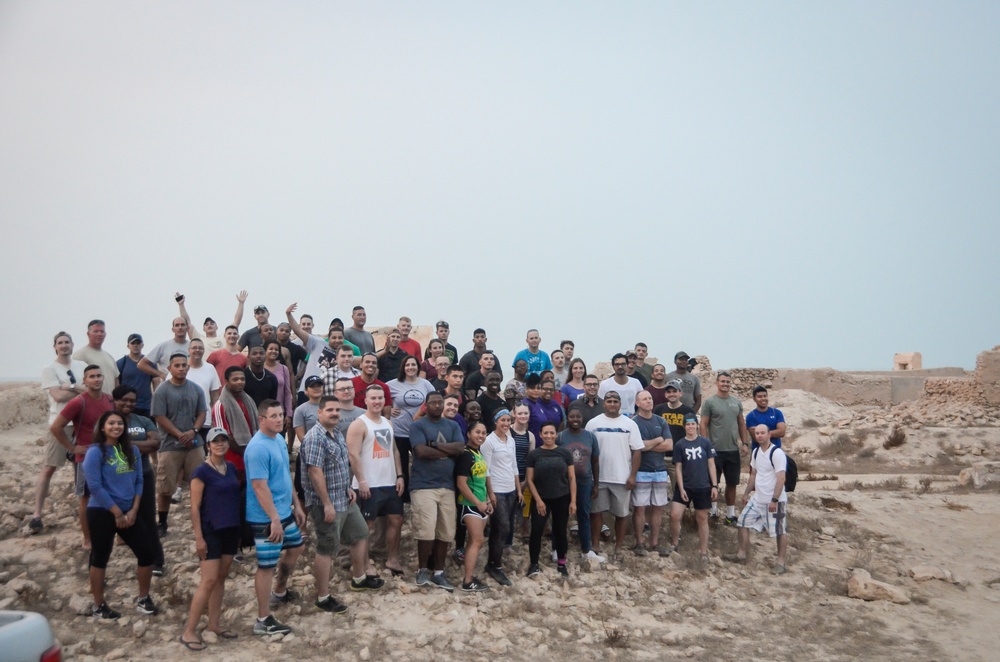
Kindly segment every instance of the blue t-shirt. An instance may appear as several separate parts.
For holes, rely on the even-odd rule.
[[[129,466],[127,458],[118,446],[102,448],[96,444],[92,444],[87,450],[82,465],[90,495],[88,508],[97,508],[109,510],[116,504],[123,513],[132,509],[136,495],[142,495],[143,479],[138,451],[132,446],[133,466]]]
[[[454,474],[454,459],[450,456],[435,460],[423,460],[413,453],[410,480],[410,490],[443,488],[455,490],[456,486]],[[414,422],[410,429],[410,439],[411,447],[415,448],[432,440],[439,444],[457,442],[465,444],[459,425],[454,421],[442,417],[435,423],[425,417]]]
[[[639,428],[641,437],[644,441],[660,437],[664,439],[672,439],[668,425],[661,416],[652,415],[648,420],[637,414],[631,417]],[[639,472],[662,472],[667,471],[667,464],[664,451],[642,451]]]
[[[226,474],[222,475],[207,463],[200,465],[194,472],[192,478],[200,480],[204,483],[204,487],[200,509],[202,525],[209,524],[213,530],[218,530],[233,527],[240,526],[239,509],[240,487],[236,469],[234,463],[226,461]]]
[[[152,377],[138,369],[138,363],[126,354],[116,362],[120,375],[120,383],[124,386],[130,386],[136,390],[136,409],[150,411],[152,396]]]
[[[760,412],[756,407],[746,415],[746,426],[750,437],[752,441],[751,448],[751,452],[759,446],[754,439],[753,428],[761,424],[766,425],[770,431],[776,430],[778,423],[784,423],[785,419],[781,411],[776,408],[770,407],[764,412]],[[771,443],[780,448],[781,446],[781,439],[771,437]]]
[[[553,367],[549,356],[544,350],[540,350],[534,355],[526,348],[516,354],[512,367],[519,360],[524,360],[528,366],[528,375],[535,374],[539,374],[545,370],[551,370]]]
[[[258,430],[248,443],[244,453],[244,459],[248,484],[246,492],[246,521],[254,523],[267,523],[271,520],[259,503],[252,485],[253,480],[266,480],[277,512],[281,519],[286,519],[292,515],[292,484],[286,445],[283,436],[279,434],[274,438],[268,437]]]

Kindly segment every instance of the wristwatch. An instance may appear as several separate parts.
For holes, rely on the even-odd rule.
[[[772,497],[771,502],[774,503],[779,503],[779,499],[777,498]]]

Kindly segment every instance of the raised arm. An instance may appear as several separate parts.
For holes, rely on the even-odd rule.
[[[238,303],[232,324],[238,328],[240,326],[244,313],[244,305],[249,293],[245,290],[241,290],[236,296]]]
[[[293,303],[286,308],[286,318],[293,332],[307,345],[310,338],[310,334],[304,332],[299,324],[294,318],[293,314],[297,307],[297,303]]]

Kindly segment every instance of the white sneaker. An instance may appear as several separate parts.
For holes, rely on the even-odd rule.
[[[557,551],[553,550],[551,556],[551,558],[553,562],[557,562],[558,560],[558,556]]]
[[[177,504],[181,502],[182,498],[182,490],[179,486],[175,491],[171,498],[171,503]]]
[[[582,554],[582,559],[595,560],[599,563],[603,563],[606,562],[606,558],[604,556],[598,555],[595,551],[591,550],[586,553],[587,554]]]

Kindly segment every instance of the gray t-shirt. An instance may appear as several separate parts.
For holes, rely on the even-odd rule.
[[[373,337],[371,333],[364,330],[358,331],[351,327],[344,330],[344,335],[346,339],[358,347],[362,354],[369,352],[375,352],[375,345]]]
[[[307,434],[318,421],[319,405],[307,401],[300,405],[294,410],[293,417],[293,428],[304,427],[304,434]]]
[[[674,371],[666,375],[666,381],[676,380],[680,380],[682,383],[681,402],[689,407],[694,407],[695,397],[700,396],[702,392],[700,380],[689,372],[684,373],[683,375],[676,371]]]
[[[399,415],[392,418],[391,423],[396,437],[408,438],[410,429],[414,417],[424,403],[427,395],[435,390],[428,380],[418,379],[416,383],[402,382],[396,378],[386,383],[392,396],[393,407],[400,410]]]
[[[716,451],[726,452],[739,450],[739,422],[743,420],[743,411],[741,401],[733,395],[723,399],[717,395],[713,395],[704,402],[701,409],[701,417],[710,417],[708,430],[710,439]]]
[[[565,447],[572,453],[575,470],[576,481],[593,481],[593,474],[592,459],[600,457],[600,447],[596,437],[591,431],[581,429],[577,434],[568,429],[559,432],[556,444],[560,447]]]
[[[648,420],[637,414],[631,418],[638,426],[642,440],[646,441],[658,437],[665,439],[671,439],[669,427],[662,417],[654,415]],[[642,451],[639,472],[658,472],[667,471],[667,464],[664,451]]]
[[[361,416],[365,414],[365,409],[355,406],[349,409],[341,408],[340,413],[341,417],[337,427],[346,440],[347,432],[350,425]]]
[[[454,459],[450,456],[435,460],[422,460],[414,453],[412,461],[410,490],[442,488],[456,490],[456,483],[454,475]],[[436,422],[423,418],[414,422],[410,429],[411,448],[423,445],[432,440],[439,444],[458,442],[465,443],[460,427],[455,421],[442,417]]]
[[[169,364],[169,359],[172,354],[181,353],[188,355],[189,342],[177,343],[175,340],[171,339],[156,345],[153,350],[146,354],[145,358],[156,366],[160,371],[166,371]]]
[[[154,391],[150,415],[154,418],[160,416],[168,418],[173,425],[182,432],[194,429],[195,420],[206,408],[205,396],[200,386],[188,380],[178,386],[167,379]],[[174,436],[169,435],[163,427],[158,423],[161,440],[160,452],[187,451]],[[196,436],[193,444],[198,445],[203,441]]]

